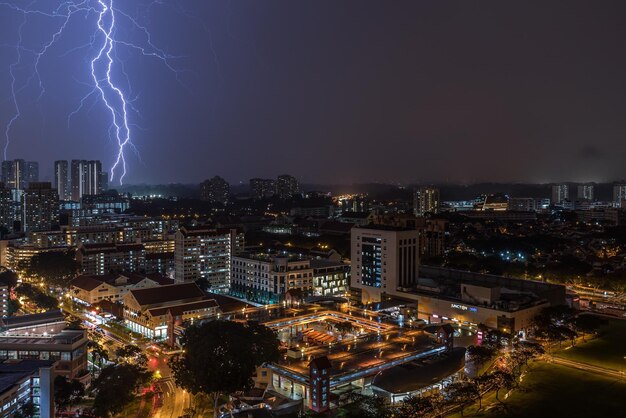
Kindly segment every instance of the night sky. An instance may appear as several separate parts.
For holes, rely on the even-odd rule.
[[[135,0],[117,0],[118,6],[151,31],[153,43],[174,57],[169,61],[177,75],[161,61],[119,46],[113,77],[121,83],[139,113],[130,115],[137,156],[130,150],[127,183],[197,182],[217,174],[234,183],[288,172],[309,183],[395,182],[562,181],[604,181],[626,178],[626,2],[622,1],[388,1],[341,0],[315,1],[226,1],[201,0],[148,2]],[[115,149],[107,133],[111,121],[101,102],[91,100],[68,122],[66,118],[92,88],[88,67],[95,51],[86,44],[94,33],[94,16],[72,20],[64,33],[41,60],[39,67],[45,92],[41,97],[29,52],[50,37],[56,26],[49,19],[29,15],[23,29],[23,62],[14,68],[21,116],[13,125],[8,157],[41,161],[42,179],[51,179],[53,159],[101,159],[106,167],[112,165]],[[21,14],[0,5],[0,133],[15,113],[11,98],[9,66],[15,61]],[[142,42],[142,33],[120,24],[118,36]],[[128,78],[122,77],[121,61]]]

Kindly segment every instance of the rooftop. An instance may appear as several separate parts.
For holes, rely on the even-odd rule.
[[[43,367],[51,367],[54,363],[54,361],[46,360],[6,360],[0,364],[0,393],[3,393],[27,377],[33,374]]]
[[[152,305],[188,299],[204,298],[205,294],[195,283],[183,283],[140,289],[136,289],[130,290],[130,294],[135,298],[140,305]]]

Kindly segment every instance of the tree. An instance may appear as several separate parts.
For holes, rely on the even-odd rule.
[[[446,392],[448,399],[454,403],[459,405],[461,409],[461,417],[465,416],[464,415],[464,408],[469,405],[473,403],[479,396],[478,390],[476,386],[470,381],[458,381],[448,385]]]
[[[11,316],[18,312],[21,307],[21,304],[18,299],[10,298],[7,303],[8,309],[7,307],[8,312],[8,316]]]
[[[489,360],[495,356],[497,350],[494,347],[487,345],[472,346],[474,345],[467,347],[467,353],[470,360],[476,365],[481,365]]]
[[[82,319],[76,316],[72,315],[68,315],[65,319],[66,321],[67,329],[77,330],[81,330],[84,329],[83,326]]]
[[[74,379],[70,381],[65,377],[60,375],[55,378],[54,385],[54,398],[57,409],[62,410],[67,408],[71,409],[71,406],[82,400],[85,394],[85,389],[82,383]]]
[[[499,396],[499,391],[504,388],[509,390],[513,387],[515,383],[515,379],[513,375],[506,371],[499,370],[494,372],[490,374],[492,379],[493,384],[496,389],[496,398],[500,403]]]
[[[577,331],[581,332],[584,342],[585,340],[585,334],[597,333],[601,326],[608,324],[606,320],[595,315],[582,314],[578,316],[574,321],[574,326]]]
[[[349,321],[344,321],[335,325],[335,328],[337,332],[339,332],[342,337],[342,339],[344,338],[346,334],[352,332],[354,329],[354,325]]]
[[[13,414],[12,418],[34,418],[36,410],[33,401],[30,399],[20,404],[16,412]]]
[[[119,348],[114,352],[119,361],[136,364],[143,366],[147,365],[147,357],[138,346],[134,345],[126,345]]]
[[[420,418],[428,415],[435,410],[435,406],[433,403],[433,399],[429,396],[409,396],[402,401],[398,407],[398,416],[405,418]]]
[[[356,393],[350,394],[349,402],[351,402],[338,410],[337,414],[337,418],[385,418],[393,416],[394,409],[385,398],[377,396],[368,396]]]
[[[92,362],[97,363],[99,368],[102,368],[103,363],[109,360],[108,352],[98,341],[90,340],[88,342],[88,348],[91,352],[92,356]]]
[[[486,392],[493,386],[494,382],[490,374],[484,374],[473,379],[473,383],[476,387],[477,397],[479,401],[479,410],[482,409],[482,399],[485,392]]]
[[[73,251],[67,251],[61,252],[54,251],[39,253],[33,256],[26,271],[28,276],[42,279],[47,285],[65,288],[69,288],[69,283],[75,276],[78,272],[78,264],[75,260]]]
[[[108,417],[122,411],[126,405],[134,399],[136,391],[150,382],[152,378],[152,373],[140,366],[134,364],[123,363],[104,367],[101,371],[100,375],[95,379],[92,385],[95,393],[96,393],[93,406],[94,413],[100,417]]]
[[[59,301],[54,297],[47,294],[43,292],[38,288],[28,283],[22,283],[16,287],[16,294],[23,296],[29,299],[42,310],[50,310],[57,309]]]
[[[279,344],[274,331],[262,325],[252,323],[244,324],[230,321],[217,320],[196,324],[187,328],[182,339],[184,352],[171,359],[170,366],[177,384],[194,394],[201,392],[212,396],[214,407],[214,416],[217,417],[218,401],[221,395],[247,389],[252,385],[252,376],[258,366],[264,363],[277,361],[280,357]]]
[[[0,267],[1,271],[0,272],[0,281],[7,283],[10,288],[12,288],[16,286],[18,282],[18,277],[16,273],[3,267]]]

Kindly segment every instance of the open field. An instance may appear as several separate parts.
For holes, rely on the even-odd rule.
[[[576,346],[558,351],[553,355],[571,360],[618,371],[626,371],[626,321],[618,320],[609,320],[609,323],[602,329],[599,337],[584,343],[580,343]]]
[[[482,403],[487,408],[477,413],[476,407],[466,408],[465,417],[500,418],[520,418],[524,417],[543,418],[577,418],[624,417],[624,396],[626,392],[626,381],[607,378],[562,366],[540,362],[532,364],[525,375],[520,388],[515,389],[508,398],[504,401],[504,390],[500,394],[500,398],[504,403],[497,402],[494,395],[490,395]],[[461,414],[454,414],[455,418]]]

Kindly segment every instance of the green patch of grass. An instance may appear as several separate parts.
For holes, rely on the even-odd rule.
[[[616,320],[611,320],[606,326],[601,329],[600,335],[596,338],[567,349],[560,350],[553,355],[574,361],[593,365],[618,371],[622,371],[626,370],[626,321]]]
[[[508,398],[504,400],[504,389],[500,393],[502,404],[496,401],[493,395],[488,396],[482,403],[486,408],[478,412],[476,405],[466,409],[464,417],[499,418],[550,418],[554,417],[563,418],[583,418],[617,417],[624,416],[624,394],[626,394],[626,381],[607,378],[567,367],[540,362],[532,364],[525,375],[520,387],[513,390]],[[453,416],[459,417],[460,413]]]

